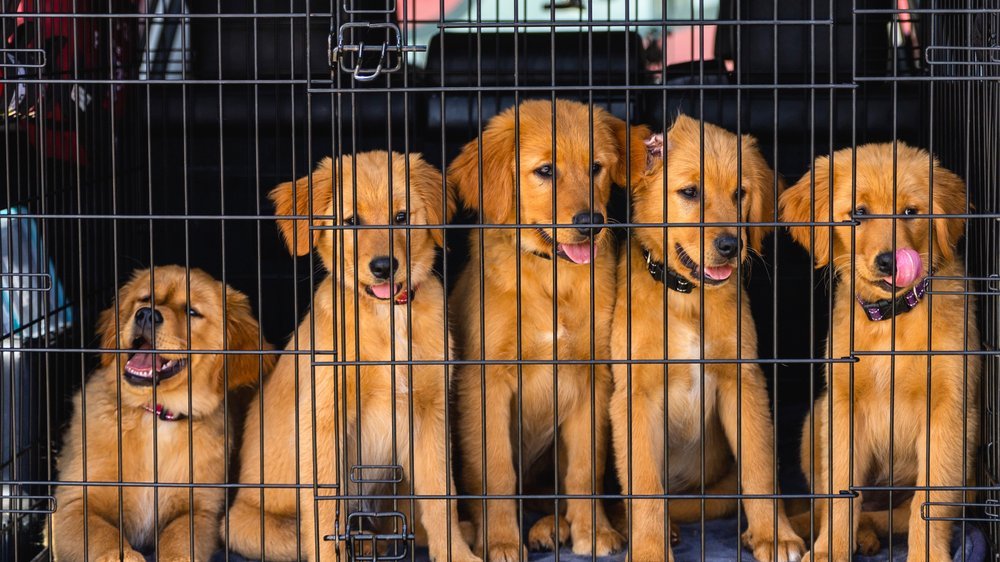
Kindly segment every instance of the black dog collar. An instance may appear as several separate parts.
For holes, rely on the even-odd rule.
[[[696,285],[667,266],[662,262],[653,261],[651,254],[646,248],[642,248],[643,256],[645,260],[649,274],[656,281],[662,283],[668,288],[680,293],[691,293],[693,289]]]
[[[929,287],[930,277],[925,277],[910,290],[894,300],[890,299],[884,299],[870,303],[864,301],[860,296],[856,297],[870,321],[882,321],[910,311],[918,305]]]

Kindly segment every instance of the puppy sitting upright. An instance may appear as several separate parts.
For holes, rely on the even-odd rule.
[[[553,359],[590,361],[609,357],[608,329],[613,305],[615,253],[610,232],[603,228],[612,181],[623,183],[627,137],[625,123],[600,109],[560,99],[554,105],[548,101],[527,101],[492,118],[479,139],[469,142],[449,168],[448,177],[467,206],[479,211],[484,224],[529,225],[525,228],[487,228],[475,231],[470,239],[471,257],[451,297],[462,359],[492,361],[484,367],[472,364],[459,368],[457,398],[466,487],[471,494],[515,494],[519,477],[528,480],[537,461],[551,448],[558,432],[559,484],[567,494],[593,494],[601,491],[607,443],[607,403],[610,393],[610,373],[606,364],[568,363],[553,367]],[[523,554],[515,500],[499,499],[483,501],[469,501],[477,531],[476,546],[491,561],[518,561]],[[623,539],[609,524],[600,501],[580,498],[563,501],[574,553],[602,556],[621,548]],[[532,545],[553,548],[565,538],[567,526],[550,516],[542,519],[531,531]],[[538,361],[518,367],[519,359]]]
[[[746,291],[741,289],[739,269],[749,250],[759,252],[770,227],[739,228],[729,223],[773,221],[775,177],[750,136],[739,137],[706,122],[703,143],[701,123],[681,114],[667,133],[666,147],[662,135],[654,135],[644,143],[633,137],[633,152],[642,156],[632,169],[632,222],[654,225],[632,229],[629,242],[621,248],[611,350],[616,360],[646,360],[630,366],[619,362],[613,366],[615,388],[610,410],[619,480],[625,492],[640,495],[694,493],[735,494],[740,478],[744,494],[775,494],[773,430],[764,376],[758,364],[734,362],[757,358],[757,336]],[[791,528],[778,501],[776,522],[774,500],[743,500],[749,526],[742,538],[757,560],[798,560],[805,546]],[[640,562],[674,559],[665,536],[664,500],[631,500],[630,560]],[[667,501],[670,522],[690,522],[700,520],[702,503],[698,500]],[[736,511],[736,499],[705,501],[705,518],[721,517]],[[740,441],[742,474],[737,473],[734,457]],[[706,226],[662,227],[673,223],[701,223]],[[667,367],[655,361],[673,360]],[[723,362],[700,363],[700,358]]]
[[[812,170],[780,197],[781,219],[788,222],[845,221],[844,226],[789,226],[795,241],[813,252],[816,268],[831,263],[837,283],[826,357],[856,357],[852,365],[840,362],[827,366],[827,388],[803,426],[802,466],[816,493],[836,493],[854,486],[932,486],[953,488],[915,494],[923,508],[910,509],[910,498],[893,509],[893,531],[909,531],[909,561],[950,561],[951,520],[959,516],[962,491],[954,489],[971,481],[978,431],[979,355],[964,355],[979,348],[974,299],[966,298],[965,266],[956,246],[964,231],[964,218],[926,218],[927,214],[960,214],[966,212],[965,187],[960,177],[940,166],[927,152],[905,145],[884,143],[850,148],[817,159]],[[860,541],[866,553],[879,550],[873,531],[888,532],[888,511],[869,511],[874,493],[865,491],[855,498],[833,499],[832,526],[828,500],[818,500],[815,520],[818,530],[811,560],[848,560]]]
[[[104,353],[100,365],[74,399],[72,417],[58,461],[60,481],[99,483],[120,482],[219,485],[226,483],[226,417],[222,403],[227,389],[253,384],[272,366],[270,357],[253,354],[223,355],[223,350],[261,350],[259,329],[246,296],[194,268],[188,272],[177,266],[162,266],[137,272],[119,291],[118,304],[100,314],[98,329],[103,349],[130,349],[129,353]],[[225,495],[222,487],[170,487],[89,485],[58,485],[51,543],[56,560],[73,562],[82,560],[143,562],[140,550],[157,550],[160,561],[208,560],[218,544],[218,522],[224,508]]]
[[[278,225],[289,250],[303,256],[315,250],[330,275],[317,284],[310,314],[304,317],[288,349],[312,349],[312,353],[283,356],[263,390],[264,434],[258,432],[259,417],[248,418],[241,482],[259,482],[260,453],[264,455],[264,482],[295,483],[297,462],[303,482],[319,486],[300,492],[301,524],[295,525],[295,490],[275,490],[265,497],[265,534],[260,531],[261,510],[258,490],[245,490],[231,512],[239,552],[260,552],[262,539],[269,559],[295,559],[297,549],[315,562],[347,559],[346,542],[325,539],[369,523],[356,512],[385,509],[385,500],[332,501],[331,496],[391,495],[392,487],[363,481],[380,480],[382,484],[397,478],[396,470],[378,471],[377,466],[400,465],[398,493],[435,496],[455,493],[449,468],[445,415],[449,386],[448,368],[441,364],[452,346],[444,314],[444,287],[431,269],[444,236],[441,228],[407,228],[444,224],[455,206],[446,196],[441,174],[419,156],[375,151],[321,161],[311,176],[277,186],[270,195],[279,217],[315,215],[315,220],[279,218]],[[432,560],[476,561],[461,533],[456,502],[436,498],[416,500],[418,538],[426,538]],[[315,229],[311,226],[363,227],[358,229]],[[297,411],[299,459],[294,458]],[[407,501],[401,500],[397,510],[409,512]],[[349,366],[332,367],[334,361],[352,362]],[[300,532],[299,546],[289,528]]]

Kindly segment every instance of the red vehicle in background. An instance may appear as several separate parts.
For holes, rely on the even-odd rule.
[[[120,83],[113,86],[95,83],[88,80],[119,80],[133,78],[137,29],[135,18],[107,18],[108,3],[95,0],[0,0],[3,8],[0,18],[0,79],[0,102],[4,106],[3,127],[27,133],[27,141],[47,157],[86,165],[89,160],[85,147],[76,143],[82,129],[100,121],[95,117],[112,114],[120,115],[125,102],[125,87]],[[141,8],[140,2],[129,0],[112,0],[109,8],[115,13],[134,13]],[[87,17],[88,13],[105,17],[100,19]]]

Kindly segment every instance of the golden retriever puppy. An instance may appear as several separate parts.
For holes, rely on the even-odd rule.
[[[757,336],[748,298],[739,272],[750,251],[759,252],[770,227],[741,228],[731,223],[773,221],[776,179],[753,139],[680,114],[666,135],[654,135],[642,143],[633,139],[634,151],[648,156],[632,174],[632,221],[657,225],[632,229],[629,243],[621,248],[612,340],[613,358],[650,361],[645,363],[613,365],[615,389],[610,408],[618,477],[626,494],[649,495],[689,493],[736,494],[739,480],[744,494],[778,494],[774,480],[773,427],[763,371],[754,363],[699,362],[699,360],[751,360],[757,358]],[[758,561],[792,561],[800,559],[805,545],[792,530],[779,500],[743,500],[749,526],[742,539]],[[631,500],[630,560],[645,562],[674,558],[666,541],[664,500]],[[669,519],[673,524],[700,520],[702,505],[700,499],[667,501]],[[736,499],[707,500],[704,505],[706,518],[722,517],[736,512]],[[664,228],[664,224],[701,222],[707,225]],[[742,474],[738,474],[734,456],[740,443]],[[704,451],[704,478],[702,482],[702,447]],[[655,364],[665,357],[670,365]]]
[[[966,212],[963,180],[944,168],[925,151],[897,142],[844,149],[815,161],[813,169],[780,197],[781,220],[795,223],[845,221],[844,226],[789,226],[793,239],[813,253],[816,268],[832,264],[832,273],[838,279],[826,357],[856,357],[856,363],[831,363],[827,368],[827,389],[814,405],[813,417],[803,425],[802,467],[817,493],[836,493],[854,486],[961,486],[972,476],[973,454],[977,444],[980,361],[963,353],[980,348],[973,299],[965,298],[964,263],[955,246],[965,230],[963,218],[924,218],[928,214],[958,214]],[[827,502],[819,499],[815,522],[819,531],[810,555],[812,560],[848,560],[860,540],[868,551],[879,548],[871,527],[885,528],[886,514],[861,513],[866,492],[856,499],[833,499],[832,527]],[[906,502],[895,510],[894,527],[908,527],[909,560],[950,561],[951,519],[961,511],[954,503],[933,505],[927,512],[935,520],[928,522]],[[917,491],[919,502],[962,502],[961,490]],[[890,418],[890,392],[895,397]]]
[[[526,228],[489,228],[475,231],[470,239],[471,257],[450,298],[462,359],[493,361],[483,367],[473,364],[458,368],[457,402],[464,482],[470,494],[516,494],[519,475],[523,480],[552,445],[558,430],[560,485],[567,494],[600,493],[607,446],[607,401],[612,387],[607,364],[561,364],[556,371],[551,363],[515,364],[519,360],[550,361],[605,359],[609,357],[609,326],[613,307],[615,255],[611,233],[603,228],[612,182],[624,183],[627,136],[625,123],[602,110],[573,101],[527,101],[492,118],[479,139],[468,143],[448,170],[448,179],[466,205],[479,211],[484,224],[530,225]],[[515,500],[471,501],[478,551],[493,562],[518,560],[523,553]],[[564,502],[574,553],[604,555],[621,548],[623,540],[607,521],[601,502],[580,498]],[[531,544],[553,548],[568,533],[556,530],[554,517],[545,517],[531,532]],[[554,408],[558,408],[558,428],[554,427]],[[515,143],[515,126],[521,136]]]
[[[58,460],[59,479],[68,483],[56,487],[51,543],[56,558],[61,561],[144,561],[138,550],[157,549],[160,561],[207,560],[219,544],[218,522],[225,505],[224,488],[200,487],[96,486],[82,487],[73,483],[150,482],[181,484],[219,485],[226,483],[226,417],[223,406],[226,390],[253,384],[271,368],[271,357],[258,354],[223,355],[224,350],[254,351],[263,349],[259,328],[246,296],[198,270],[173,265],[138,271],[119,291],[117,305],[101,313],[98,323],[102,349],[129,349],[126,353],[104,352],[100,365],[73,400],[73,413]]]
[[[277,186],[270,195],[279,216],[316,214],[313,226],[382,226],[386,228],[314,229],[306,219],[278,219],[278,226],[290,251],[301,256],[315,250],[330,275],[317,285],[310,314],[303,319],[288,349],[313,349],[313,354],[284,355],[262,391],[265,411],[263,437],[253,426],[260,422],[251,404],[244,449],[242,483],[258,483],[262,441],[265,482],[296,483],[296,463],[303,482],[317,485],[300,493],[301,525],[294,525],[296,494],[291,489],[265,491],[265,534],[260,534],[260,491],[243,489],[231,513],[231,545],[240,553],[260,553],[263,538],[268,559],[295,559],[297,547],[310,560],[334,560],[339,546],[342,561],[347,554],[346,542],[323,539],[365,523],[349,514],[378,508],[379,500],[336,501],[317,497],[342,494],[392,494],[392,488],[358,483],[368,479],[393,480],[396,471],[380,472],[358,466],[400,465],[402,480],[396,489],[425,497],[455,493],[448,465],[445,413],[449,390],[448,368],[440,364],[452,347],[444,313],[445,296],[442,284],[432,271],[437,249],[443,244],[442,229],[405,227],[444,224],[455,207],[446,194],[440,173],[417,154],[409,155],[377,151],[321,161],[311,176]],[[439,499],[417,499],[419,536],[425,537],[433,560],[476,561],[461,533],[456,502]],[[329,364],[335,360],[355,363],[337,368]],[[294,457],[297,421],[299,459]],[[299,547],[292,529],[300,533]]]

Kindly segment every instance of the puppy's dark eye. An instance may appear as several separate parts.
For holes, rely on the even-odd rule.
[[[144,295],[138,299],[138,302],[145,303],[147,303],[151,301],[151,296],[149,295]]]
[[[395,224],[399,225],[406,224],[408,219],[408,213],[405,211],[400,211],[395,215],[394,220]]]
[[[357,220],[356,217],[352,216],[348,217],[343,220],[343,224],[349,226],[353,226],[357,224]]]
[[[909,216],[916,215],[920,212],[914,207],[906,207],[903,214]]]
[[[195,308],[191,306],[189,306],[188,311],[188,315],[192,318],[201,318],[202,314]]]
[[[535,175],[547,179],[553,177],[553,167],[548,164],[539,167],[534,170]]]
[[[699,194],[697,186],[693,186],[688,186],[678,192],[681,196],[687,199],[697,199]]]
[[[740,186],[736,191],[734,197],[737,201],[744,200],[746,197],[746,193],[747,193],[746,189],[742,186]]]
[[[595,162],[592,167],[592,176],[596,176],[602,172],[603,168],[602,164],[598,163]]]
[[[852,214],[856,217],[864,216],[869,214],[868,208],[862,205],[855,208]]]

